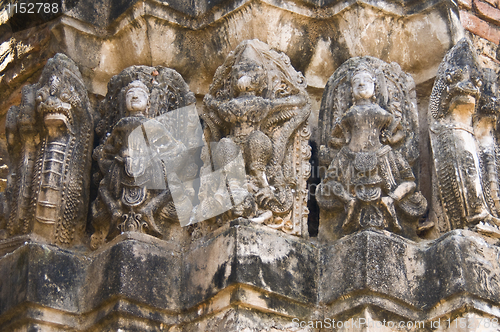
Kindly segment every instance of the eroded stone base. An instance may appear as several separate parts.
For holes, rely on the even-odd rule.
[[[196,240],[185,250],[176,245],[140,234],[126,233],[96,252],[69,251],[33,241],[19,241],[0,261],[0,327],[1,331],[273,331],[330,331],[333,320],[366,322],[366,331],[394,331],[388,327],[377,326],[379,321],[422,322],[426,329],[408,328],[404,331],[428,331],[433,323],[441,320],[439,331],[458,331],[462,324],[500,317],[500,307],[492,303],[500,303],[500,269],[497,259],[500,249],[474,233],[462,230],[453,231],[434,241],[417,243],[386,232],[362,231],[330,244],[322,244],[306,239],[299,239],[244,220],[236,220],[206,237]],[[359,325],[347,325],[338,331],[360,331]]]

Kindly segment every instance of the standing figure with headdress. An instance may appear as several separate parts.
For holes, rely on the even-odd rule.
[[[121,104],[108,105],[113,109],[122,105],[124,114],[111,128],[94,152],[94,157],[97,161],[102,175],[97,198],[92,205],[92,211],[94,232],[91,239],[91,247],[95,249],[121,232],[132,231],[145,233],[162,238],[169,228],[166,222],[188,220],[192,209],[191,193],[179,177],[187,164],[188,150],[181,140],[177,140],[164,122],[161,114],[169,107],[165,105],[159,116],[155,116],[158,112],[152,110],[152,90],[158,87],[154,84],[152,89],[145,84],[142,76],[146,70],[152,72],[151,67],[130,68],[111,80],[117,86],[108,93],[113,94],[117,93],[122,100]],[[131,82],[122,87],[127,80]],[[189,93],[186,86],[184,93]],[[154,105],[156,109],[162,106]],[[193,102],[194,98],[188,102]]]
[[[270,49],[268,45],[256,40],[249,40],[239,45],[237,49],[228,56],[225,62],[217,71],[209,92],[204,98],[205,110],[203,115],[206,125],[206,139],[210,143],[206,165],[217,169],[234,168],[231,162],[240,159],[248,177],[243,187],[228,187],[234,207],[230,207],[226,214],[230,218],[242,216],[294,234],[301,234],[305,231],[302,213],[292,217],[292,209],[297,213],[303,208],[293,204],[303,205],[303,199],[296,203],[297,194],[293,193],[295,185],[301,186],[307,176],[292,163],[292,159],[297,159],[297,165],[302,168],[304,149],[300,137],[310,112],[304,78],[292,68],[286,56]],[[209,195],[202,191],[197,218],[201,220],[213,217],[226,211],[222,195]],[[233,182],[224,174],[224,182]]]
[[[367,57],[354,59],[347,62],[331,78],[323,96],[322,115],[323,121],[332,121],[328,127],[332,128],[328,146],[322,146],[323,156],[331,156],[330,162],[321,182],[316,191],[316,198],[321,210],[320,231],[325,231],[334,237],[362,229],[387,229],[410,236],[414,235],[416,226],[404,222],[417,219],[425,213],[427,206],[426,200],[417,190],[416,180],[409,162],[405,157],[405,152],[408,138],[407,134],[411,118],[409,105],[404,103],[405,96],[402,89],[396,93],[396,87],[387,88],[383,69],[378,76],[374,66],[385,68],[389,72],[398,72],[379,60]],[[346,87],[352,92],[352,99],[335,105],[328,101],[337,93],[342,93]],[[377,101],[377,91],[381,86],[387,89],[387,109],[382,108]],[[332,105],[328,115],[325,105]],[[406,156],[410,156],[412,152],[406,151]]]
[[[375,76],[368,67],[361,65],[353,73],[351,80],[354,103],[342,117],[339,124],[345,137],[345,144],[333,159],[328,169],[327,174],[318,188],[316,195],[320,207],[327,209],[334,206],[337,201],[345,207],[346,215],[342,225],[345,231],[351,228],[357,229],[372,228],[384,229],[389,228],[400,233],[402,229],[396,210],[396,206],[404,212],[410,215],[419,215],[425,212],[426,205],[422,202],[417,209],[411,204],[412,200],[426,200],[415,192],[416,186],[415,179],[411,167],[399,152],[393,150],[391,146],[403,137],[400,133],[398,118],[374,102],[375,84]]]

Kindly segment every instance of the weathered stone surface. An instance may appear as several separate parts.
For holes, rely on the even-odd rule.
[[[11,107],[7,115],[6,131],[9,154],[12,161],[9,178],[8,188],[1,198],[11,202],[3,213],[8,220],[3,231],[5,236],[13,236],[21,234],[35,233],[58,245],[68,246],[85,242],[83,235],[85,231],[89,197],[91,154],[93,139],[93,118],[87,93],[79,71],[74,62],[63,54],[58,54],[47,63],[37,84],[23,86],[22,105]]]
[[[302,303],[314,303],[316,298],[316,250],[305,242],[292,240],[276,231],[271,232],[262,226],[255,229],[251,227],[251,222],[244,220],[233,221],[229,230],[207,241],[199,240],[191,245],[190,253],[186,257],[185,274],[187,278],[185,286],[190,297],[183,302],[193,305],[209,298],[232,284],[240,284],[250,285],[274,294],[278,294]],[[275,295],[271,295],[269,299],[262,297],[259,301],[278,312],[280,308],[275,308],[273,303],[279,303]]]
[[[196,208],[194,222],[205,220],[219,224],[238,217],[244,217],[290,234],[307,237],[307,193],[306,182],[310,174],[309,166],[310,150],[307,140],[310,136],[307,124],[310,108],[304,77],[291,66],[289,58],[284,54],[271,49],[268,45],[257,40],[242,42],[217,71],[209,92],[204,99],[204,109],[201,116],[205,123],[205,139],[207,143],[202,152],[203,167],[200,171],[200,191],[198,195],[200,203]]]
[[[126,67],[139,64],[160,65],[175,69],[186,79],[192,91],[198,94],[206,93],[215,70],[227,55],[243,40],[257,38],[275,48],[288,54],[296,69],[303,71],[311,86],[322,88],[333,71],[344,61],[353,56],[369,55],[400,63],[404,70],[415,74],[418,84],[431,78],[442,56],[451,45],[463,36],[457,13],[450,3],[437,1],[399,3],[394,1],[345,3],[298,1],[207,1],[184,2],[180,1],[119,1],[103,0],[63,2],[63,14],[58,25],[53,28],[54,40],[57,50],[66,53],[78,63],[91,92],[105,96],[107,81]],[[122,52],[122,45],[127,45],[127,52]],[[227,38],[214,38],[210,36],[230,36]]]
[[[46,24],[24,30],[13,32],[11,27],[6,25],[0,25],[4,28],[0,33],[0,40],[1,44],[0,57],[2,60],[0,67],[0,107],[3,119],[7,109],[11,106],[20,102],[21,98],[21,87],[27,83],[35,84],[47,60],[55,54],[55,50],[52,48],[51,41],[53,37],[51,30],[53,23],[46,23]],[[3,124],[1,131],[3,133]]]
[[[198,167],[195,162],[197,149],[201,144],[201,128],[195,106],[195,98],[180,75],[173,70],[161,67],[133,66],[114,77],[109,84],[109,92],[101,104],[101,120],[97,125],[96,131],[101,143],[94,150],[93,156],[99,167],[99,171],[93,178],[99,185],[97,198],[92,204],[92,223],[94,230],[91,241],[91,247],[95,249],[121,232],[134,231],[146,233],[166,239],[172,236],[182,236],[183,230],[179,230],[179,222],[183,225],[188,224],[192,209],[192,200],[195,193],[191,183],[198,174]]]
[[[309,241],[275,231],[271,233],[266,227],[240,219],[195,242],[184,250],[174,241],[168,242],[135,232],[125,233],[96,251],[66,251],[50,245],[29,241],[0,258],[0,274],[13,277],[0,279],[0,329],[9,331],[37,325],[46,328],[51,325],[54,330],[116,331],[120,328],[129,331],[214,331],[225,325],[229,331],[296,331],[298,322],[354,319],[404,321],[423,321],[427,328],[432,321],[459,318],[463,315],[470,321],[479,317],[499,316],[500,308],[494,304],[500,302],[500,267],[495,259],[500,253],[500,248],[474,233],[464,230],[455,230],[436,240],[417,243],[386,231],[363,231],[347,236],[332,244],[320,246]],[[305,325],[305,332],[316,330]]]
[[[318,165],[323,168],[322,181],[316,191],[316,198],[321,209],[319,237],[325,240],[332,240],[360,229],[386,229],[412,237],[416,237],[417,219],[426,213],[427,201],[418,190],[417,181],[410,166],[415,164],[418,158],[418,122],[414,84],[410,76],[401,71],[397,64],[389,64],[371,57],[351,58],[339,68],[330,79],[325,89],[320,112],[320,148]]]
[[[322,269],[319,288],[320,302],[327,305],[327,317],[333,317],[341,313],[368,304],[379,307],[386,311],[395,313],[409,319],[428,321],[457,310],[467,304],[479,309],[489,301],[498,303],[498,292],[492,284],[496,282],[496,264],[488,258],[498,254],[498,248],[489,244],[483,239],[468,231],[454,231],[433,242],[417,244],[397,236],[378,232],[368,231],[352,235],[322,249]],[[331,284],[328,280],[344,280],[339,284]]]

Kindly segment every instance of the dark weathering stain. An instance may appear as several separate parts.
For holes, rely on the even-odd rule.
[[[214,275],[212,279],[212,285],[219,289],[223,289],[228,285],[236,281],[236,273],[238,265],[238,261],[234,258],[229,262],[225,262],[220,265]],[[226,279],[226,273],[228,267],[230,269],[228,277]]]

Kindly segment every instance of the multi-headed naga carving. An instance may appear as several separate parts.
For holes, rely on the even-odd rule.
[[[305,80],[301,74],[293,69],[287,56],[271,49],[268,45],[257,40],[248,40],[239,45],[236,50],[229,54],[222,66],[218,68],[209,92],[205,97],[203,118],[206,124],[205,137],[210,144],[204,152],[205,165],[202,170],[200,197],[200,204],[194,217],[198,220],[208,219],[219,214],[219,218],[228,219],[241,216],[291,234],[307,235],[306,181],[310,171],[308,162],[310,151],[307,142],[309,133],[306,122],[310,112]],[[208,175],[221,170],[222,176],[216,182]]]
[[[195,132],[200,127],[195,105],[195,97],[179,74],[171,69],[160,67],[132,66],[112,78],[108,86],[108,93],[100,108],[104,118],[99,123],[96,130],[101,139],[100,145],[94,150],[94,158],[98,162],[100,173],[96,175],[100,181],[97,199],[92,204],[92,224],[95,230],[91,238],[91,245],[94,249],[121,232],[136,231],[162,237],[168,233],[170,222],[189,221],[194,192],[190,183],[197,175],[197,170],[192,149],[198,148],[201,141],[201,132]]]
[[[433,193],[433,217],[440,231],[477,226],[479,231],[500,235],[498,213],[499,200],[497,148],[495,133],[496,118],[499,110],[496,75],[480,68],[473,48],[468,40],[462,38],[446,55],[438,70],[429,105],[430,138],[433,156],[435,181],[437,185]]]
[[[72,60],[62,54],[57,55],[48,61],[37,84],[25,86],[22,91],[22,101],[20,107],[12,106],[7,115],[6,131],[9,153],[13,166],[7,191],[10,215],[7,224],[7,231],[10,236],[29,233],[35,233],[44,237],[53,244],[70,245],[82,242],[85,228],[88,206],[93,128],[92,114],[87,92],[78,68]]]
[[[416,220],[425,213],[427,206],[426,200],[417,190],[417,186],[412,167],[418,157],[418,127],[416,111],[416,102],[413,79],[402,71],[397,64],[388,64],[371,56],[347,60],[332,76],[325,87],[320,113],[320,167],[327,169],[322,176],[322,182],[316,190],[316,198],[321,209],[320,224],[320,231],[322,238],[338,238],[342,234],[365,228],[387,229],[409,236],[415,236]]]

